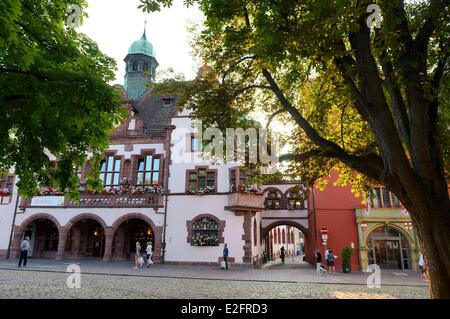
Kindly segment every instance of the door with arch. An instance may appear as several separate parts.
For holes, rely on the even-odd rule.
[[[373,230],[369,235],[367,239],[368,253],[369,264],[375,264],[379,265],[381,269],[404,270],[412,270],[411,257],[411,250],[410,245],[406,237],[399,231],[393,227],[385,226],[381,226]]]

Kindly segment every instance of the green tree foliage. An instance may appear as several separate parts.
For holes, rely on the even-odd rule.
[[[63,190],[68,189],[76,192],[78,181],[75,171],[76,166],[83,166],[87,151],[96,154],[108,144],[108,134],[122,117],[124,112],[120,109],[119,89],[107,84],[114,78],[115,61],[102,53],[94,42],[66,24],[72,11],[67,13],[69,5],[77,5],[83,8],[87,3],[83,0],[41,1],[37,0],[1,0],[0,6],[0,171],[6,171],[11,167],[15,167],[15,173],[20,179],[18,185],[22,194],[31,196],[39,186],[53,185]],[[49,153],[58,159],[57,167],[51,164]]]
[[[291,173],[302,175],[307,182],[326,175],[337,164],[342,173],[338,184],[351,183],[362,191],[367,185],[364,179],[384,185],[394,192],[406,207],[419,231],[420,240],[431,263],[432,296],[450,298],[450,250],[448,244],[450,240],[450,207],[444,163],[448,161],[450,22],[450,0],[411,1],[401,0],[199,0],[195,1],[206,17],[205,25],[195,41],[196,51],[207,60],[213,76],[226,91],[214,93],[235,99],[238,113],[254,106],[285,123],[295,123],[296,129],[286,140],[292,143],[292,152],[281,158],[290,162]],[[197,91],[190,95],[188,100],[200,110],[193,114],[211,122],[221,121],[207,104],[202,105],[201,92]],[[371,13],[367,13],[368,6],[375,3],[380,6],[382,14],[382,28],[370,28],[366,22]],[[158,5],[170,6],[173,1],[141,0],[145,11],[159,10]]]

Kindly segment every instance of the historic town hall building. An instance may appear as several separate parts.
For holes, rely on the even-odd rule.
[[[18,197],[14,172],[2,177],[0,193],[0,258],[17,256],[21,239],[27,235],[31,237],[32,257],[63,259],[100,258],[106,261],[132,259],[136,240],[144,247],[148,241],[153,242],[155,262],[174,263],[199,263],[215,265],[221,260],[223,244],[227,243],[230,250],[230,261],[237,265],[257,265],[268,258],[274,258],[282,245],[290,254],[301,249],[295,230],[301,231],[306,261],[314,262],[313,249],[325,247],[320,229],[326,227],[328,231],[327,245],[333,247],[338,256],[343,246],[355,247],[352,262],[354,270],[366,267],[368,263],[384,264],[386,268],[403,269],[415,268],[418,252],[417,239],[409,217],[401,208],[394,195],[381,188],[377,190],[377,201],[369,212],[347,189],[331,187],[324,192],[294,184],[263,185],[261,194],[251,187],[253,174],[234,164],[213,165],[201,159],[198,149],[199,145],[189,113],[177,111],[175,96],[155,96],[145,84],[154,77],[158,64],[153,49],[144,32],[143,37],[132,44],[125,59],[126,71],[122,105],[128,110],[129,117],[112,133],[109,147],[101,164],[101,177],[106,188],[103,194],[82,193],[78,203],[49,189],[29,200]],[[90,168],[87,164],[79,173],[83,179]]]

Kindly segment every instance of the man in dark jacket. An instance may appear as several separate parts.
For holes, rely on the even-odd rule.
[[[321,270],[322,266],[322,256],[319,249],[316,249],[315,256],[316,254],[316,272],[319,274]]]
[[[224,245],[223,254],[223,259],[225,262],[225,266],[227,270],[228,268],[228,257],[229,251],[227,247],[227,246],[226,242]]]

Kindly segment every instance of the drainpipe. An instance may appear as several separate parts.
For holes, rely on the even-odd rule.
[[[10,253],[14,228],[16,217],[18,204],[19,198],[18,190],[17,190],[15,207],[14,212],[13,219],[11,227],[10,237],[8,247],[6,258],[7,259],[11,258],[10,257]]]
[[[164,214],[163,233],[162,254],[161,259],[161,263],[164,264],[165,262],[166,243],[166,235],[167,217],[167,210],[168,198],[168,194],[166,190],[165,195],[165,201]]]
[[[175,127],[174,125],[166,125],[166,145],[165,149],[166,153],[164,173],[164,195],[165,195],[164,214],[163,231],[162,246],[161,263],[163,264],[165,263],[166,241],[167,214],[168,197],[169,189],[168,190],[169,182],[169,172],[171,157],[171,134]]]

